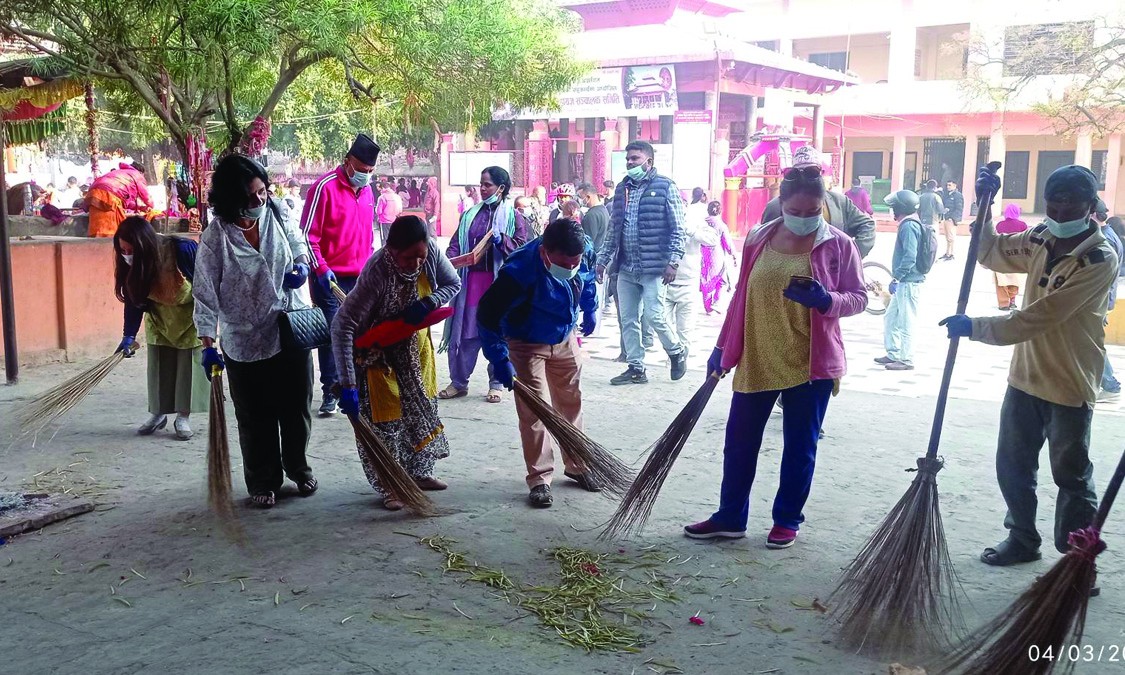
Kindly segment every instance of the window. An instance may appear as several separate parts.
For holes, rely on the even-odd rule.
[[[1099,185],[1098,190],[1106,190],[1106,177],[1108,150],[1097,150],[1092,153],[1091,167],[1092,172],[1097,176]]]
[[[1028,190],[1028,175],[1030,155],[1030,151],[1007,151],[1005,155],[1003,169],[1003,182],[1002,199],[1026,199]]]
[[[846,72],[848,65],[848,56],[846,51],[832,52],[810,54],[808,58],[809,62],[834,70],[841,72]]]
[[[1075,74],[1083,70],[1082,63],[1089,58],[1094,38],[1094,21],[1017,26],[1008,27],[1005,31],[1004,60],[1004,76],[1023,76]]]
[[[779,41],[775,40],[769,41],[758,41],[753,43],[755,46],[772,51],[778,52],[780,48],[779,45]]]
[[[914,76],[920,79],[922,76],[922,67],[923,55],[921,49],[916,49],[914,57]]]

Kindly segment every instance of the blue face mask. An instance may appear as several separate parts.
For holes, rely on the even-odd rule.
[[[1048,216],[1045,221],[1051,234],[1058,238],[1062,239],[1076,236],[1086,231],[1089,227],[1089,223],[1088,216],[1074,220],[1062,222],[1056,221]]]
[[[814,232],[820,227],[822,220],[822,215],[806,217],[801,217],[783,213],[783,225],[794,234],[800,236],[805,236]]]
[[[563,282],[567,282],[574,278],[579,273],[579,267],[572,268],[567,268],[550,262],[548,270],[551,275],[558,280]]]
[[[349,182],[354,188],[358,188],[360,189],[369,185],[372,177],[372,173],[367,173],[353,170],[353,173],[348,178]]]
[[[499,202],[500,196],[499,198],[500,193],[498,191],[483,201],[484,204],[489,205],[493,205]]]
[[[264,204],[256,207],[242,209],[241,213],[242,217],[251,220],[259,220],[263,215],[267,206]]]

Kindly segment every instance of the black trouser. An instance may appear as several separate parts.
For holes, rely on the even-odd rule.
[[[238,428],[246,486],[251,496],[279,490],[284,481],[283,475],[298,483],[313,477],[305,456],[310,436],[313,371],[311,354],[307,351],[282,352],[262,361],[240,362],[226,356],[225,361]]]
[[[320,379],[323,395],[332,394],[333,387],[338,383],[338,374],[331,344],[318,349],[318,361],[320,369]],[[311,296],[316,306],[320,307],[324,314],[327,323],[330,328],[341,304],[332,293],[326,293],[315,279],[311,281]],[[357,283],[358,277],[350,276],[337,276],[336,281],[338,286],[346,293],[350,293]]]

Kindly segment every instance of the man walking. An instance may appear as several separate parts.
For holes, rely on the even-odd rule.
[[[920,250],[924,244],[924,229],[915,215],[919,209],[919,196],[910,190],[902,190],[887,196],[884,201],[892,210],[895,219],[898,223],[898,230],[892,262],[892,281],[888,290],[893,296],[884,316],[884,342],[886,355],[875,359],[877,363],[892,371],[908,371],[914,369],[912,334],[918,311],[921,285],[929,269],[925,252]]]
[[[313,301],[321,308],[330,326],[340,306],[330,289],[333,282],[349,293],[354,287],[359,274],[372,252],[374,211],[375,204],[369,184],[380,149],[374,141],[364,134],[359,133],[341,164],[334,170],[317,179],[308,193],[301,221],[316,267],[317,284],[310,284]],[[336,412],[338,401],[332,389],[339,381],[331,344],[317,350],[323,396],[319,413],[324,417]]]
[[[582,310],[581,333],[589,336],[596,324],[597,305],[593,274],[584,259],[594,253],[580,224],[567,218],[550,222],[542,236],[516,250],[507,259],[491,287],[482,296],[477,313],[478,329],[484,352],[499,382],[511,391],[515,376],[545,399],[571,424],[582,429],[581,390],[581,353],[575,333]],[[517,395],[515,400],[526,467],[530,505],[541,509],[552,506],[551,484],[554,467],[554,456],[546,428]],[[566,476],[589,492],[600,492],[600,487],[588,476],[586,467],[561,448]]]
[[[873,215],[873,211],[869,193],[861,184],[861,180],[857,177],[852,179],[852,187],[844,194],[856,207],[861,212],[871,216]]]
[[[717,246],[720,242],[719,231],[708,224],[702,211],[696,210],[688,213],[685,219],[685,252],[678,269],[676,277],[667,287],[665,297],[665,309],[669,326],[683,345],[691,345],[691,335],[695,322],[695,316],[701,303],[700,278],[702,263],[702,246]]]
[[[653,166],[654,150],[648,142],[634,141],[626,146],[627,177],[616,187],[609,234],[597,259],[597,279],[603,281],[607,266],[616,263],[618,267],[617,298],[621,311],[621,329],[629,366],[625,372],[611,380],[612,385],[644,384],[648,382],[644,359],[645,355],[641,332],[641,313],[653,327],[670,359],[672,380],[679,380],[686,374],[688,346],[680,342],[667,324],[664,313],[665,286],[675,280],[684,250],[684,205],[677,186],[671,179],[658,173]]]
[[[946,253],[940,259],[953,261],[957,228],[964,215],[964,198],[955,181],[949,181],[945,187],[944,205],[945,209],[942,221],[942,228],[946,243]]]
[[[937,181],[929,180],[925,184],[919,197],[918,220],[923,224],[932,228],[936,231],[939,229],[946,210],[940,196],[936,193]],[[942,259],[953,259],[950,256]]]
[[[403,203],[399,194],[394,191],[392,184],[388,181],[380,181],[379,186],[379,196],[376,204],[375,215],[379,226],[381,246],[385,246],[390,227],[403,210]]]
[[[1036,527],[1038,458],[1045,440],[1049,448],[1051,474],[1058,490],[1053,541],[1058,552],[1068,552],[1068,534],[1091,524],[1097,508],[1089,450],[1092,414],[1105,364],[1104,323],[1111,287],[1118,275],[1118,258],[1092,217],[1097,203],[1098,180],[1089,169],[1071,164],[1053,171],[1045,183],[1046,222],[1020,234],[998,235],[989,219],[980,233],[979,263],[1000,273],[1028,273],[1028,282],[1023,309],[1001,316],[977,318],[957,314],[942,321],[951,337],[963,337],[993,345],[1015,345],[1005,398],[1002,406],[996,460],[997,479],[1008,510],[1004,523],[1009,536],[997,545],[983,550],[981,561],[997,567],[1039,560],[1041,539]],[[983,168],[977,182],[977,194],[999,192],[1000,179]]]
[[[587,209],[585,215],[583,215],[581,225],[586,234],[591,240],[595,252],[600,251],[604,243],[609,228],[610,214],[593,185],[589,183],[582,183],[577,188],[580,203]]]

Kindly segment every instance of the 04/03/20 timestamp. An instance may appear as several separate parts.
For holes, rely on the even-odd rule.
[[[1125,648],[1121,645],[1090,645],[1064,645],[1057,648],[1050,646],[1031,645],[1028,649],[1028,659],[1032,662],[1090,662],[1125,663]]]

